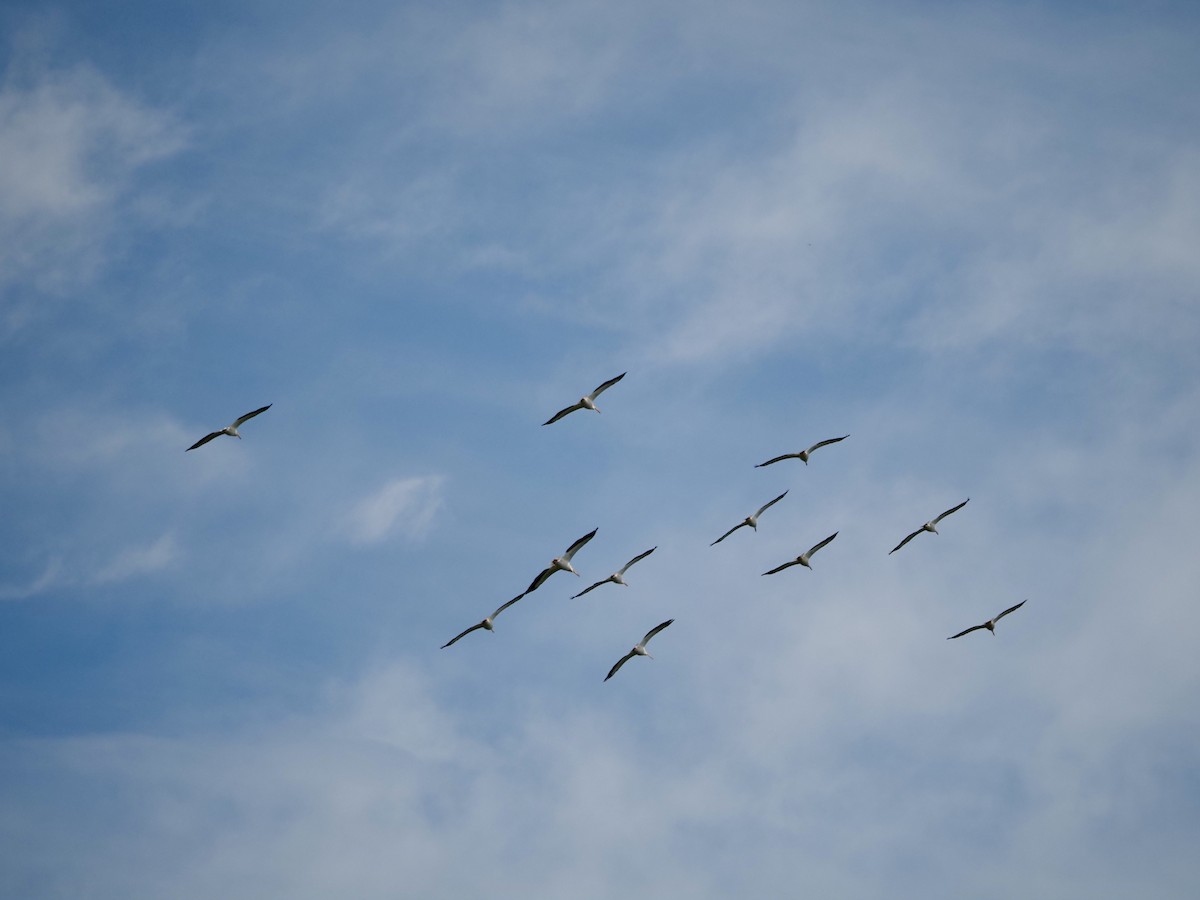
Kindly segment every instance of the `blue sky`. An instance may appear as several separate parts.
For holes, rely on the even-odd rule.
[[[1200,142],[1196,13],[1189,4],[919,3],[514,3],[396,4],[8,4],[0,15],[0,779],[0,894],[22,898],[619,896],[633,886],[653,896],[1190,897],[1200,879],[1200,721],[1195,510],[1200,503]],[[438,647],[524,588],[550,559],[595,527],[576,564],[454,648]],[[592,412],[540,423],[609,377],[629,371]],[[891,557],[886,552],[921,522],[970,496],[968,507]],[[183,453],[200,436],[270,402],[242,434]],[[608,684],[607,669],[655,623],[677,620]],[[651,545],[659,547],[618,585],[568,599]],[[760,576],[837,530],[812,569]],[[754,464],[842,433],[852,436],[803,463]],[[992,635],[944,638],[1028,598]],[[714,548],[713,539],[785,489],[788,498]]]

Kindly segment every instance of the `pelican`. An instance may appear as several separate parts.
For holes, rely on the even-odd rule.
[[[839,534],[836,532],[815,545],[809,550],[795,559],[779,566],[762,574],[767,575],[774,574],[795,565],[802,565],[811,570],[810,559],[814,554],[833,540]]]
[[[716,540],[709,546],[714,546],[722,541],[735,531],[742,527],[748,526],[756,531],[758,518],[766,510],[783,498],[789,491],[785,492],[767,503],[761,507],[752,515],[748,516],[740,523],[729,530]]]
[[[527,594],[532,592],[542,585],[549,577],[557,571],[568,571],[578,576],[579,574],[570,563],[574,554],[591,540],[599,529],[594,530],[575,541],[562,556],[554,558],[549,565],[539,573],[524,593]]]
[[[481,628],[494,633],[494,621],[499,614],[514,604],[524,596],[524,593],[508,601],[502,605],[491,614],[479,623],[468,628],[453,638],[440,648],[445,649],[452,645],[466,635]]]
[[[629,561],[620,569],[606,578],[593,584],[577,594],[572,596],[571,600],[577,598],[604,584],[609,582],[625,586],[629,586],[622,576],[629,568],[655,551],[657,547],[653,547],[636,556]]]
[[[969,502],[969,498],[956,506],[941,513],[937,517],[926,523],[918,529],[907,536],[895,547],[890,551],[888,555],[897,551],[919,534],[925,532],[939,533],[936,525],[944,518],[961,509]]]
[[[267,405],[239,417],[230,425],[207,435],[188,448],[187,452],[193,450],[222,435],[228,435],[233,437],[242,438],[237,429],[247,421],[270,409],[273,404]]]
[[[611,668],[604,681],[610,680],[626,662],[635,656],[645,656],[653,658],[646,650],[646,645],[653,637],[673,623],[674,619],[669,619],[650,630],[637,645],[636,645]]]
[[[581,398],[578,402],[559,411],[543,424],[543,426],[551,424],[571,413],[578,410],[585,409],[593,410],[600,413],[594,402],[600,394],[620,381],[628,373],[623,373],[599,385],[592,393]]]
[[[797,453],[790,453],[778,456],[754,467],[765,467],[786,459],[793,458],[799,459],[807,465],[811,454],[818,448],[845,440],[849,435],[820,441],[805,449]]]
[[[1007,609],[992,619],[982,624],[971,627],[946,639],[955,639],[977,630],[986,629],[994,635],[994,629],[997,622],[1005,616],[1017,610],[1027,602],[1027,599],[1020,603]]]

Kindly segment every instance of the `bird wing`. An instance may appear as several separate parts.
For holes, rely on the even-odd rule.
[[[969,502],[969,498],[961,503],[954,507],[945,511],[936,517],[933,521],[935,525],[944,518],[964,507]]]
[[[555,570],[553,565],[542,570],[531,583],[524,593],[525,594],[531,593],[543,584]]]
[[[578,402],[562,409],[556,413],[549,419],[543,423],[543,426],[551,424],[557,421],[570,413],[584,408],[582,402]]]
[[[951,636],[946,639],[955,639],[974,631],[987,628],[985,624],[981,624],[969,628],[955,635]]]
[[[623,373],[615,377],[606,381],[600,385],[589,395],[589,399],[594,400],[603,392],[620,381],[628,373]]]
[[[484,623],[481,622],[465,630],[453,638],[441,647],[441,649],[446,649],[468,634],[484,627]]]
[[[761,574],[765,575],[774,574],[792,566],[799,564],[799,559],[788,562]]]
[[[1022,601],[1022,602],[1007,609],[998,615],[992,620],[994,624],[1004,617],[1020,608],[1026,601]]]
[[[907,536],[895,547],[888,553],[890,555],[903,547],[907,543],[924,530],[923,526]]]
[[[811,548],[806,555],[810,557],[833,540],[838,535],[837,531]]]
[[[569,562],[575,553],[590,541],[598,531],[598,527],[575,541],[567,550],[563,555],[563,559]]]
[[[268,410],[274,404],[267,404],[269,405],[257,409],[242,416],[235,420],[234,424],[234,428],[240,427],[242,424]]]
[[[184,452],[187,452],[193,450],[203,445],[221,435],[225,432],[218,430],[207,435],[195,443]]]
[[[744,521],[729,530],[716,540],[709,546],[714,546],[722,541],[736,530],[747,525],[748,524]]]
[[[657,548],[655,546],[629,560],[616,574],[619,575],[623,575],[628,569],[641,560],[653,553]]]
[[[674,619],[670,619],[656,626],[648,632],[646,634],[640,643],[640,646],[644,647],[653,637],[673,623]]]
[[[811,453],[820,447],[839,442],[850,436],[846,435],[844,436],[820,441],[812,445],[806,452]]]
[[[758,464],[754,467],[765,467],[783,460],[791,458],[799,458],[799,453],[788,453],[774,458],[760,464]]]
[[[525,596],[525,593],[522,593],[501,605],[500,607],[495,610],[489,618],[493,620],[502,612],[514,604]]]
[[[631,650],[613,665],[604,681],[611,679],[622,666],[630,659],[636,655],[635,650]]]
[[[582,591],[571,597],[570,599],[576,599],[591,591],[605,583],[611,582],[611,577],[595,583],[586,588]]]
[[[786,491],[767,503],[757,510],[755,514],[755,518],[762,515],[763,512],[785,497],[788,491]]]

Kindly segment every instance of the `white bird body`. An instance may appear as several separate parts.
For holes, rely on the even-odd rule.
[[[745,518],[742,522],[730,529],[709,546],[714,546],[722,541],[739,528],[748,526],[757,531],[758,518],[770,507],[785,497],[788,491],[785,492],[762,506],[753,514]]]
[[[1021,608],[1028,600],[1023,600],[1022,602],[1007,609],[985,623],[971,627],[955,635],[948,637],[947,639],[955,639],[977,630],[986,629],[994,635],[996,623],[1005,616]]]
[[[757,465],[754,467],[765,467],[786,459],[799,459],[807,465],[811,455],[818,448],[845,440],[849,435],[820,441],[805,449],[795,453],[784,454]]]
[[[241,416],[231,424],[209,434],[199,440],[187,449],[187,451],[193,450],[220,436],[225,435],[242,439],[238,429],[245,422],[270,409],[273,404],[272,403]]]
[[[812,569],[810,562],[812,556],[818,551],[836,538],[839,532],[835,532],[812,547],[805,553],[803,553],[795,559],[761,574],[766,575],[774,574],[795,565],[799,565]]]
[[[620,569],[606,578],[591,585],[572,597],[571,599],[577,598],[607,583],[612,583],[624,586],[629,586],[623,577],[624,573],[633,565],[651,554],[658,548],[653,547],[636,556],[630,560]]]
[[[600,394],[620,381],[628,373],[621,374],[601,384],[591,393],[583,397],[576,403],[562,409],[545,422],[543,426],[551,424],[571,413],[578,410],[585,409],[600,412],[595,404],[595,400]]]
[[[938,533],[937,524],[943,519],[955,512],[961,509],[969,502],[969,497],[961,503],[943,512],[914,531],[907,536],[888,553],[890,555],[900,549],[915,537],[923,532]]]
[[[646,650],[646,644],[657,634],[673,623],[674,619],[670,619],[650,629],[639,643],[634,646],[630,651],[613,665],[604,681],[610,680],[624,664],[635,656],[642,656],[653,658]]]

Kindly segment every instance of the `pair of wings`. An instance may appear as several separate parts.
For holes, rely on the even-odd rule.
[[[945,511],[932,520],[929,524],[934,525],[938,524],[941,520],[953,513],[961,509],[969,502],[969,497],[960,504]],[[927,529],[924,525],[907,536],[895,547],[888,553],[890,555],[900,549],[916,536]]]
[[[653,547],[636,556],[625,564],[622,568],[612,575],[591,585],[572,597],[571,599],[576,599],[604,584],[614,581],[616,577],[622,576],[629,568],[655,551],[657,547]]]
[[[800,564],[801,558],[809,558],[818,551],[836,538],[839,532],[835,532],[812,547],[808,552],[793,560],[779,566],[762,574],[767,575],[774,574],[795,565]]]
[[[578,402],[559,411],[544,423],[543,426],[551,424],[557,421],[572,412],[585,408],[584,399],[594,401],[603,392],[623,379],[627,373],[621,373],[621,374],[601,384],[590,394],[583,398]]]
[[[236,429],[249,420],[271,408],[272,404],[268,405],[255,410],[244,415],[235,420],[231,427]],[[186,450],[191,451],[224,434],[226,430],[223,429],[209,433]]]
[[[637,655],[639,647],[644,650],[646,645],[653,637],[673,623],[674,619],[670,619],[650,629],[639,643],[624,656],[614,664],[605,678],[604,681],[611,679],[622,666],[630,659]]]
[[[1027,600],[1022,602],[1005,610],[987,623],[973,626],[955,635],[951,636],[947,639],[955,639],[977,630],[986,629],[990,625],[994,627],[999,620],[1023,606]]]
[[[801,452],[784,454],[757,465],[754,467],[765,467],[786,459],[799,458],[803,458],[813,452],[818,448],[845,440],[849,435],[820,441]]]
[[[575,541],[559,559],[570,562],[575,553],[585,545],[594,537],[598,530],[598,528]],[[531,583],[524,593],[528,594],[540,587],[557,569],[553,564],[541,571]]]
[[[763,512],[782,499],[789,491],[785,492],[767,503],[758,509],[752,516],[730,529],[709,546],[714,546],[722,541],[735,531],[750,524],[750,519],[757,521],[758,517],[762,515]]]

